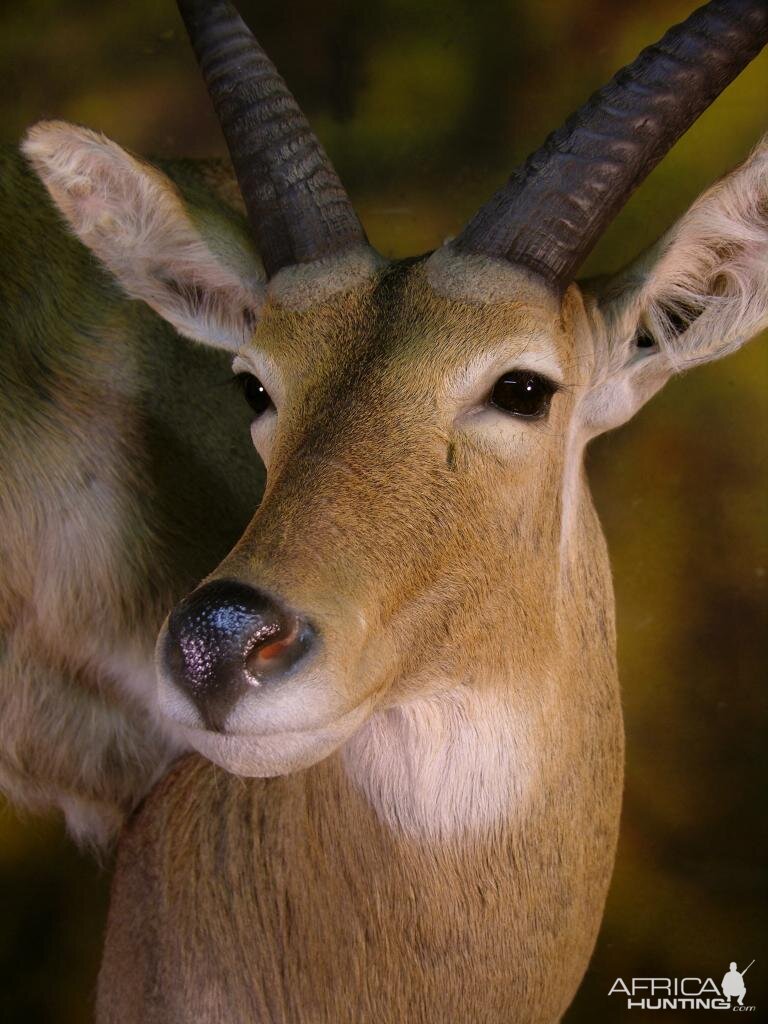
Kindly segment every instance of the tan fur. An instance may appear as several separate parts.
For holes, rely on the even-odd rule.
[[[534,332],[545,331],[561,365],[572,378],[579,303],[569,300],[561,313],[520,300],[486,306],[437,296],[419,265],[385,271],[376,282],[300,314],[268,305],[252,345],[281,365],[288,397],[269,464],[271,482],[261,511],[218,573],[264,584],[313,617],[325,641],[313,689],[300,677],[282,691],[298,728],[316,712],[340,717],[362,704],[377,708],[362,729],[356,721],[338,754],[297,775],[246,784],[191,761],[155,793],[124,842],[100,988],[100,1017],[104,1021],[193,1019],[202,1021],[421,1020],[553,1021],[559,1018],[572,997],[595,939],[613,858],[622,778],[622,735],[613,651],[613,616],[606,554],[582,477],[572,547],[560,559],[560,491],[575,390],[557,395],[548,424],[494,423],[455,422],[456,401],[469,403],[479,384],[463,371],[495,342],[503,365],[516,365]],[[200,737],[208,755],[245,774],[271,774],[271,739]],[[328,752],[314,749],[320,724],[310,726],[303,745],[286,747],[295,768]],[[271,731],[286,713],[277,701],[268,713]],[[153,931],[146,943],[134,941],[151,913]]]
[[[251,428],[270,475],[263,503],[243,536],[213,574],[265,587],[312,619],[323,641],[317,653],[280,684],[243,695],[228,717],[225,734],[206,732],[193,704],[160,672],[160,705],[192,746],[233,773],[276,778],[239,779],[196,757],[185,761],[154,790],[123,836],[99,989],[98,1019],[116,1024],[290,1022],[555,1022],[571,1001],[592,949],[611,872],[618,824],[623,758],[610,570],[581,464],[589,436],[629,415],[653,390],[638,385],[634,364],[644,359],[664,379],[672,345],[686,350],[687,337],[666,338],[659,350],[636,350],[633,333],[660,293],[570,288],[558,303],[530,274],[446,253],[383,268],[312,303],[269,292],[253,336],[238,352],[236,366],[268,375],[276,408]],[[488,407],[488,394],[502,371],[521,366],[549,373],[561,384],[547,419],[527,422]],[[696,207],[663,251],[672,268],[676,247],[698,237]],[[764,192],[748,205],[758,246],[765,245]],[[710,295],[713,258],[699,253],[700,293]],[[760,320],[746,316],[719,344],[752,334]],[[703,353],[717,355],[719,322],[711,316]],[[753,260],[749,285],[765,307],[765,281]],[[728,186],[712,193],[714,207],[728,216]]]
[[[348,291],[360,286],[386,265],[387,261],[368,245],[357,245],[336,257],[307,264],[286,267],[272,277],[267,286],[268,295],[273,302],[286,308],[300,311],[322,302],[337,293]]]
[[[430,287],[438,294],[450,299],[485,305],[494,305],[502,302],[526,300],[558,312],[558,299],[541,277],[525,268],[517,267],[504,260],[456,250],[450,242],[433,252],[426,264],[426,274]]]

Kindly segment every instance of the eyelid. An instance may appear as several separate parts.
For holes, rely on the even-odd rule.
[[[518,364],[511,367],[507,370],[502,371],[493,383],[493,387],[502,378],[516,374],[534,377],[540,380],[550,389],[552,394],[554,394],[564,389],[565,385],[560,381],[554,378],[547,373],[532,368],[523,364]]]

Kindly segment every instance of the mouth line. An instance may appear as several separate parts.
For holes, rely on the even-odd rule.
[[[205,758],[232,774],[245,777],[270,777],[287,774],[312,766],[327,757],[344,744],[367,721],[373,709],[369,701],[363,701],[347,712],[327,723],[309,728],[278,732],[221,733],[197,728],[181,727],[181,739]]]
[[[202,726],[177,723],[176,727],[188,735],[214,737],[221,740],[253,742],[262,739],[269,742],[299,737],[307,737],[323,733],[341,727],[351,718],[356,717],[364,706],[372,704],[371,697],[366,697],[341,715],[326,722],[303,728],[246,732],[221,731],[208,729]]]

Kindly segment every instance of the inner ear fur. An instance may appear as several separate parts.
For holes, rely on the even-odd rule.
[[[131,155],[102,135],[62,122],[43,122],[30,129],[21,148],[75,234],[114,276],[129,296],[145,301],[180,332],[201,342],[234,350],[249,338],[264,297],[264,273],[242,217],[227,208],[210,204],[197,207],[185,201],[173,181],[158,168]]]
[[[679,222],[648,251],[616,276],[586,283],[583,288],[591,295],[597,310],[595,395],[587,396],[585,409],[599,431],[624,421],[674,373],[728,355],[768,326],[768,135],[745,162],[701,195]],[[617,402],[611,402],[610,387],[615,387]]]

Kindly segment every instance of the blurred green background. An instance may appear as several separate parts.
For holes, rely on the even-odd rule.
[[[620,662],[628,731],[627,791],[617,868],[597,952],[567,1022],[623,1021],[633,1016],[606,995],[616,976],[712,975],[719,981],[730,960],[758,960],[747,979],[758,1020],[768,1016],[765,869],[765,694],[767,530],[768,350],[757,341],[736,356],[675,381],[630,425],[594,444],[589,460],[596,499],[609,539],[616,575]],[[332,156],[376,246],[394,256],[424,251],[452,234],[519,161],[588,94],[695,5],[687,0],[353,0],[241,0],[243,12],[288,80]],[[0,12],[0,140],[14,143],[29,124],[45,116],[82,122],[147,155],[210,155],[224,149],[172,1],[20,0]],[[90,1020],[109,873],[73,849],[56,821],[21,819],[4,804],[0,810],[0,1018],[10,1022],[70,1024]],[[744,157],[768,125],[768,54],[763,54],[683,139],[632,200],[592,256],[587,271],[614,269],[655,239],[709,183]],[[686,1019],[682,1011],[654,1019]]]

